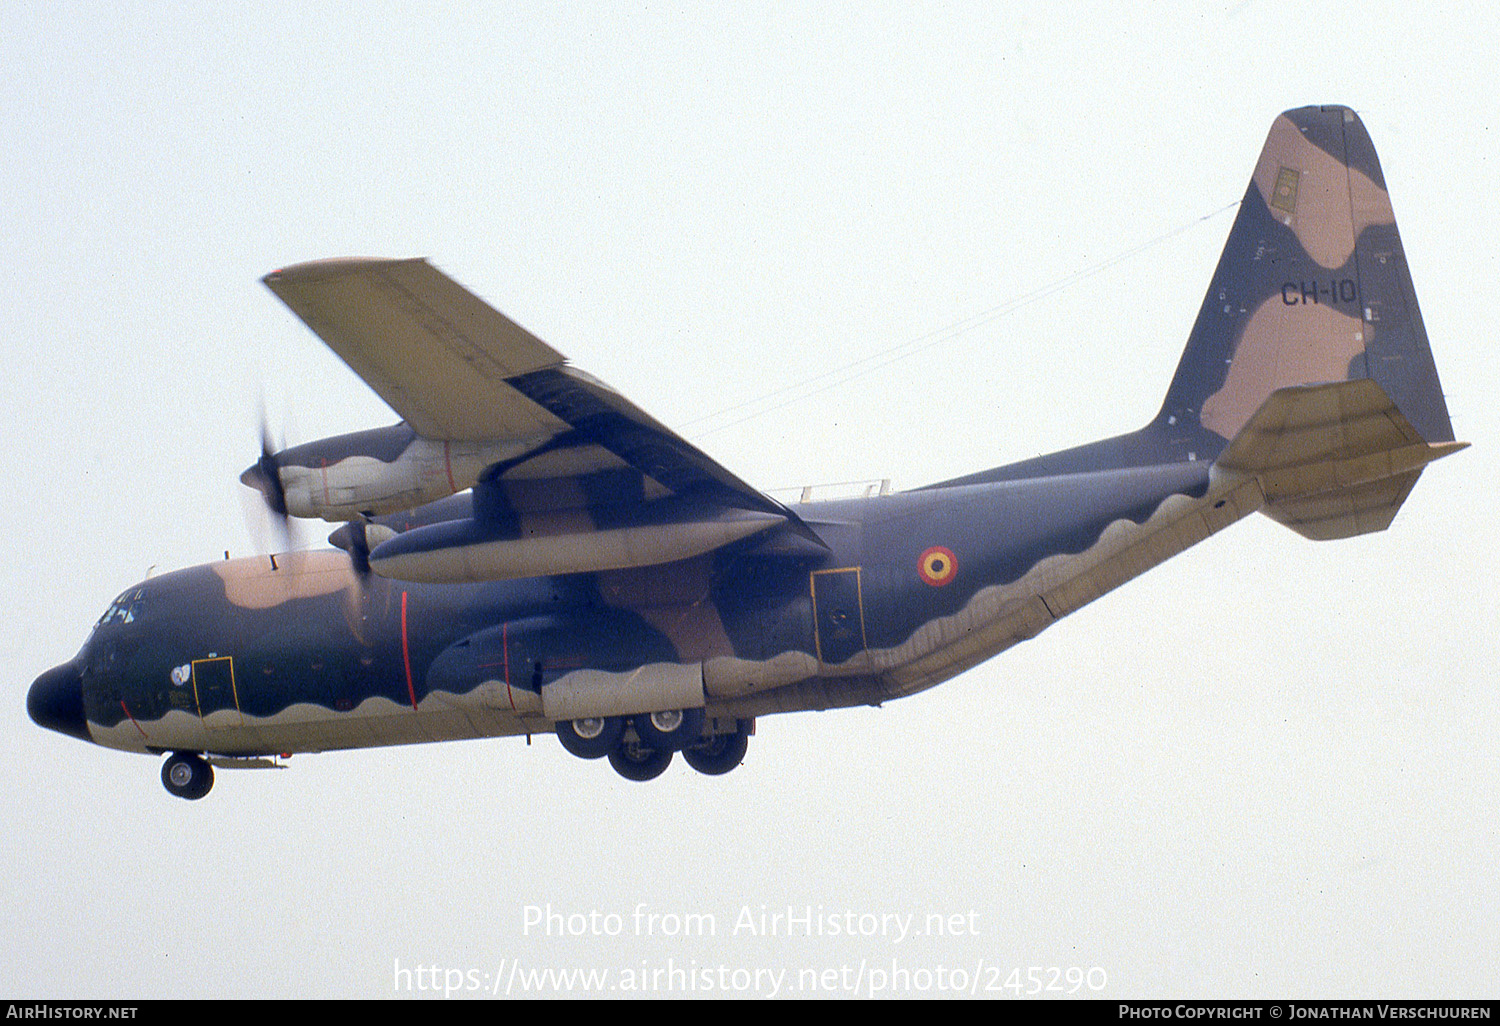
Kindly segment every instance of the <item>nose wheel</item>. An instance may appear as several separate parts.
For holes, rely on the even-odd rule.
[[[163,764],[161,774],[163,783],[167,791],[177,797],[189,800],[196,800],[205,796],[212,788],[214,777],[212,766],[196,753],[173,753]]]

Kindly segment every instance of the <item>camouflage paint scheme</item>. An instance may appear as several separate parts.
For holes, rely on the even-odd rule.
[[[37,679],[28,706],[39,724],[124,751],[239,757],[553,731],[560,720],[702,707],[702,737],[748,733],[757,715],[883,702],[933,686],[1035,634],[1069,612],[1250,513],[1262,509],[1310,537],[1341,537],[1386,527],[1425,464],[1456,449],[1379,164],[1360,120],[1344,107],[1307,107],[1275,121],[1161,412],[1140,431],[904,493],[788,507],[753,490],[515,325],[515,362],[496,371],[530,421],[453,473],[450,450],[496,428],[414,416],[402,387],[340,349],[333,329],[286,301],[408,420],[399,425],[280,453],[283,481],[295,466],[320,475],[354,460],[390,468],[420,444],[426,482],[442,475],[438,502],[362,518],[332,537],[344,549],[223,561],[149,579],[120,595],[74,659]],[[388,291],[433,272],[424,262],[346,262],[291,268],[278,275],[362,273]],[[554,553],[594,570],[477,580],[529,552]],[[390,508],[351,492],[318,508],[312,489],[291,512],[348,519]],[[413,559],[437,580],[382,576],[399,558]],[[428,498],[416,475],[388,492]],[[448,559],[472,550],[489,563]]]

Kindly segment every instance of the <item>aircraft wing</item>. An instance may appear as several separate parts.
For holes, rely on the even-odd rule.
[[[565,358],[423,260],[335,259],[301,264],[267,274],[265,284],[422,436],[436,441],[474,441],[516,437],[560,430],[563,424],[507,384],[515,376],[562,366]]]
[[[528,441],[527,452],[493,469],[490,477],[519,483],[571,481],[628,467],[644,476],[647,497],[671,494],[730,508],[775,514],[797,524],[797,517],[783,505],[751,487],[602,382],[566,363],[565,357],[422,259],[349,258],[302,263],[270,273],[264,283],[423,438],[444,442]]]

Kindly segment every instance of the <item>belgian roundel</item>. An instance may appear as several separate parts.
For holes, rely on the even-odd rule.
[[[924,551],[919,558],[918,567],[919,574],[924,582],[935,587],[946,585],[953,580],[956,570],[956,559],[951,550],[942,546],[933,546]]]

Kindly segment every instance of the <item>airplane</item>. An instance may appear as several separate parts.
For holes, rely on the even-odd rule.
[[[1343,538],[1386,529],[1427,464],[1466,446],[1455,440],[1378,159],[1362,122],[1347,106],[1311,106],[1285,112],[1274,121],[1160,411],[1140,430],[903,492],[787,504],[751,486],[422,259],[338,259],[296,264],[262,281],[401,417],[400,423],[274,451],[269,442],[242,477],[280,518],[319,518],[338,524],[327,549],[228,559],[148,578],[115,598],[73,658],[37,677],[27,708],[36,724],[101,746],[160,757],[165,789],[184,800],[204,797],[218,768],[280,767],[292,754],[457,739],[554,733],[567,751],[642,782],[661,775],[679,752],[692,769],[715,776],[740,766],[760,716],[882,703],[937,686],[1257,510],[1312,540]]]

